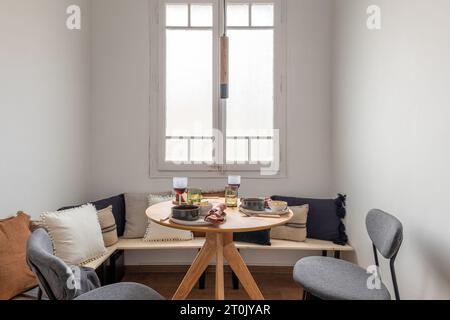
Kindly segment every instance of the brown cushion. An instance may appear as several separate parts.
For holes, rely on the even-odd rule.
[[[30,229],[30,217],[20,211],[16,217],[0,221],[0,300],[8,300],[38,285],[36,279],[26,262],[26,247],[28,239],[31,234]]]
[[[98,217],[102,232],[104,243],[106,247],[110,247],[118,242],[117,228],[115,220],[113,213],[113,208],[114,207],[110,206],[106,208],[97,212]]]

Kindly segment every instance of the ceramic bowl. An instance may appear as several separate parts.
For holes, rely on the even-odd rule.
[[[256,198],[244,198],[246,199],[242,199],[242,207],[245,209],[253,211],[265,211],[265,201],[264,199]]]
[[[198,206],[186,205],[180,205],[182,206],[177,206],[172,208],[172,216],[174,219],[186,221],[195,221],[199,219],[200,217],[200,209]]]
[[[207,202],[203,202],[198,205],[200,210],[200,216],[205,217],[203,216],[207,216],[211,209],[213,209],[213,205],[211,203]]]
[[[269,206],[272,211],[278,212],[286,210],[288,206],[288,203],[283,201],[269,201]]]

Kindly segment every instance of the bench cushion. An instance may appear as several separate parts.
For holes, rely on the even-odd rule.
[[[341,219],[344,219],[346,213],[345,208],[345,196],[339,195],[338,199],[313,199],[278,196],[273,196],[272,199],[278,201],[287,201],[289,206],[301,206],[307,204],[309,205],[309,211],[307,225],[307,230],[308,238],[323,240],[328,241],[332,241],[337,244],[344,245],[349,241],[345,231],[345,227]]]

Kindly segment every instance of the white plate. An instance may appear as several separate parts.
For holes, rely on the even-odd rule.
[[[239,210],[244,213],[251,215],[284,215],[289,213],[290,212],[289,208],[285,210],[281,211],[273,211],[272,209],[268,208],[265,209],[265,211],[254,211],[246,209],[242,207],[240,207]]]
[[[194,221],[189,221],[179,220],[171,217],[170,220],[172,222],[176,224],[188,226],[209,226],[213,225],[212,223],[208,222],[205,221],[204,218]]]

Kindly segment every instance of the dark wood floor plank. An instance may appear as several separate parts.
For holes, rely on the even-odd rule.
[[[255,272],[253,275],[260,288],[266,300],[301,300],[302,296],[302,291],[292,279],[292,274],[286,273],[271,273]],[[170,299],[177,289],[185,274],[182,272],[127,272],[123,281],[126,282],[134,282],[141,283],[150,287],[157,291],[165,297]],[[190,300],[213,300],[215,295],[215,277],[213,272],[207,272],[206,290],[200,290],[196,286],[192,291],[188,298]],[[250,300],[244,289],[233,290],[232,285],[231,272],[225,272],[225,296],[227,300]]]

